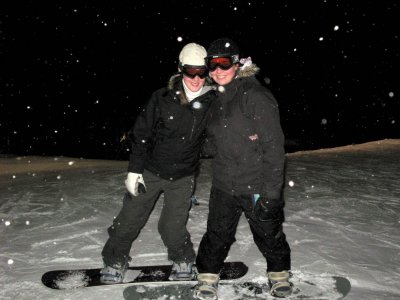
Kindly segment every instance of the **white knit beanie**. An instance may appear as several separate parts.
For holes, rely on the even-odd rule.
[[[185,45],[181,51],[179,55],[179,61],[181,66],[187,65],[196,66],[205,66],[205,58],[207,55],[206,49],[202,46],[198,44],[194,43],[190,43],[186,45]]]

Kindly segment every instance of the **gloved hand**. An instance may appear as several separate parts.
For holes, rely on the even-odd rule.
[[[144,181],[142,174],[135,173],[131,172],[129,172],[125,181],[125,184],[127,189],[133,196],[137,196],[142,193],[146,193],[146,189]]]
[[[283,222],[283,210],[284,202],[282,198],[274,199],[270,199],[258,194],[253,194],[253,212],[256,218],[261,221],[270,221],[277,220],[281,219]]]

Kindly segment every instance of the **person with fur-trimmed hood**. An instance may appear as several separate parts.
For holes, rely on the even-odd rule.
[[[280,123],[278,104],[271,92],[254,77],[260,69],[249,58],[240,60],[238,47],[234,41],[228,38],[221,38],[212,42],[208,48],[207,65],[211,77],[218,86],[218,94],[210,109],[210,116],[207,127],[207,142],[203,150],[207,154],[212,157],[212,185],[210,194],[207,230],[200,243],[196,260],[198,282],[194,292],[195,299],[217,299],[217,291],[220,271],[232,245],[235,241],[235,234],[239,220],[243,212],[248,220],[255,243],[267,262],[267,278],[273,296],[284,297],[291,295],[292,286],[288,279],[291,266],[290,248],[283,231],[284,213],[284,201],[282,195],[285,162],[284,137]]]
[[[215,90],[211,88],[205,63],[206,51],[204,47],[195,43],[189,43],[182,48],[179,57],[179,73],[171,77],[167,86],[155,91],[137,118],[129,134],[132,145],[127,177],[125,183],[127,189],[120,212],[108,229],[109,237],[102,251],[104,267],[101,271],[101,282],[109,284],[122,282],[130,260],[129,254],[132,244],[145,224],[160,194],[164,193],[164,202],[158,225],[158,230],[167,249],[169,259],[173,264],[170,280],[187,280],[195,277],[194,267],[195,253],[189,232],[186,227],[200,156],[201,145],[204,139],[208,108],[215,97]]]

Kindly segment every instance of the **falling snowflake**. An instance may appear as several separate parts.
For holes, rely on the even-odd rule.
[[[192,106],[194,109],[200,109],[201,107],[201,103],[197,101],[195,101]]]

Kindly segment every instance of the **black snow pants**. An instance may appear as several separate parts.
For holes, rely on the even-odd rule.
[[[161,193],[164,192],[164,201],[158,224],[158,231],[168,252],[168,259],[177,262],[194,262],[195,257],[195,253],[189,232],[186,227],[186,225],[191,204],[191,197],[194,185],[194,176],[190,176],[174,180],[165,180],[145,170],[143,176],[147,192],[136,197],[127,192],[123,200],[123,206],[118,215],[113,221],[113,223],[108,229],[109,237],[102,251],[103,260],[106,265],[117,267],[124,266],[130,259],[129,254],[133,243],[146,223]]]
[[[283,231],[282,224],[284,220],[283,206],[270,220],[260,221],[254,216],[251,195],[241,196],[234,196],[212,187],[210,196],[209,207],[209,212],[207,224],[207,230],[200,243],[196,260],[196,265],[199,273],[219,273],[227,256],[231,246],[235,241],[235,236],[238,223],[243,211],[248,221],[254,241],[264,257],[266,258],[268,272],[275,271],[290,270],[291,265],[290,248]]]

